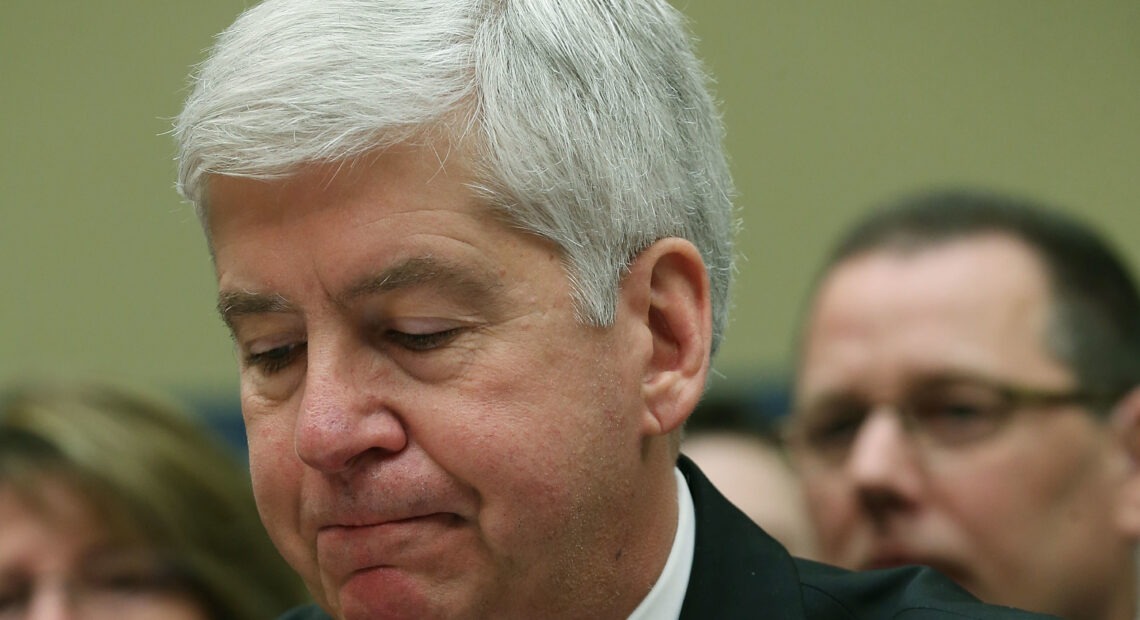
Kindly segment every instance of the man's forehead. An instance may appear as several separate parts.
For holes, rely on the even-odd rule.
[[[805,390],[815,394],[838,392],[896,396],[934,382],[983,377],[1027,383],[1068,381],[1072,372],[1052,355],[1046,339],[1052,326],[1051,307],[1039,296],[1010,292],[1006,298],[957,299],[953,289],[946,289],[943,299],[889,300],[884,298],[846,299],[838,295],[811,321],[800,357],[797,383],[802,397]]]
[[[275,176],[253,178],[234,174],[214,174],[205,179],[206,197],[203,203],[203,222],[214,263],[224,262],[227,244],[244,252],[272,241],[278,229],[294,236],[294,246],[305,245],[318,234],[351,234],[353,230],[372,225],[381,235],[392,228],[381,220],[412,215],[425,218],[430,213],[453,213],[509,228],[473,185],[456,158],[444,157],[429,146],[402,145],[343,161],[300,165]],[[419,227],[425,232],[433,232],[429,221]],[[472,235],[481,226],[467,226]],[[377,243],[391,244],[391,239]]]
[[[1036,254],[1019,241],[1006,236],[984,235],[933,246],[920,252],[898,252],[885,249],[859,254],[836,265],[822,282],[813,305],[808,336],[822,331],[827,339],[854,330],[878,329],[888,334],[907,328],[918,327],[935,331],[957,328],[964,330],[1014,328],[1021,320],[1029,322],[1028,328],[1039,334],[1043,317],[1050,310],[1051,292],[1045,273]]]
[[[987,232],[918,245],[884,246],[860,252],[840,261],[829,270],[827,279],[833,279],[837,275],[859,273],[866,279],[875,276],[883,279],[882,287],[897,290],[918,289],[925,284],[935,287],[972,281],[975,277],[991,275],[1001,277],[1016,271],[1012,280],[1036,279],[1045,280],[1045,272],[1037,252],[1021,240],[1007,234]]]

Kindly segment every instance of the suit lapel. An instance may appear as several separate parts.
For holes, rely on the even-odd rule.
[[[805,618],[797,569],[791,557],[782,546],[763,531],[719,493],[691,461],[682,454],[678,463],[692,494],[696,515],[696,532],[694,556],[688,587],[680,616],[681,620],[699,620],[713,617],[722,620],[765,618],[796,620]]]

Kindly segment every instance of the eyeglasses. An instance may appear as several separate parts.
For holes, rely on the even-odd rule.
[[[1001,430],[1016,411],[1033,408],[1049,408],[1067,405],[1105,406],[1113,400],[1082,390],[1054,391],[1016,386],[975,378],[953,378],[926,382],[899,402],[891,404],[890,409],[900,417],[904,428],[915,440],[932,447],[953,449],[986,439]],[[846,461],[867,418],[882,407],[853,396],[838,396],[824,399],[809,408],[795,413],[785,431],[785,439],[794,454],[826,467],[839,467]]]

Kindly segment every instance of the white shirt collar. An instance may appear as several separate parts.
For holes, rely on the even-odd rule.
[[[691,494],[683,475],[678,468],[674,468],[677,485],[678,509],[678,523],[671,551],[660,576],[648,594],[629,617],[629,620],[656,620],[677,619],[680,615],[688,584],[692,566],[695,542],[695,510]]]

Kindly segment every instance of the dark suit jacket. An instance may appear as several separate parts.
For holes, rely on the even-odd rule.
[[[912,567],[857,573],[801,559],[792,558],[784,548],[723,497],[690,460],[682,456],[677,463],[686,479],[694,501],[696,516],[696,537],[693,563],[680,620],[884,620],[959,620],[970,618],[985,620],[1031,620],[1045,617],[1007,608],[982,604],[955,584],[929,568]],[[330,620],[315,605],[294,610],[278,620]]]
[[[680,620],[732,620],[745,619],[798,620],[961,619],[965,618],[1023,620],[1039,619],[1045,617],[1003,607],[982,604],[947,578],[926,567],[910,567],[857,573],[794,557],[719,493],[692,462],[682,455],[678,464],[688,483],[696,511],[696,537],[693,563]]]

